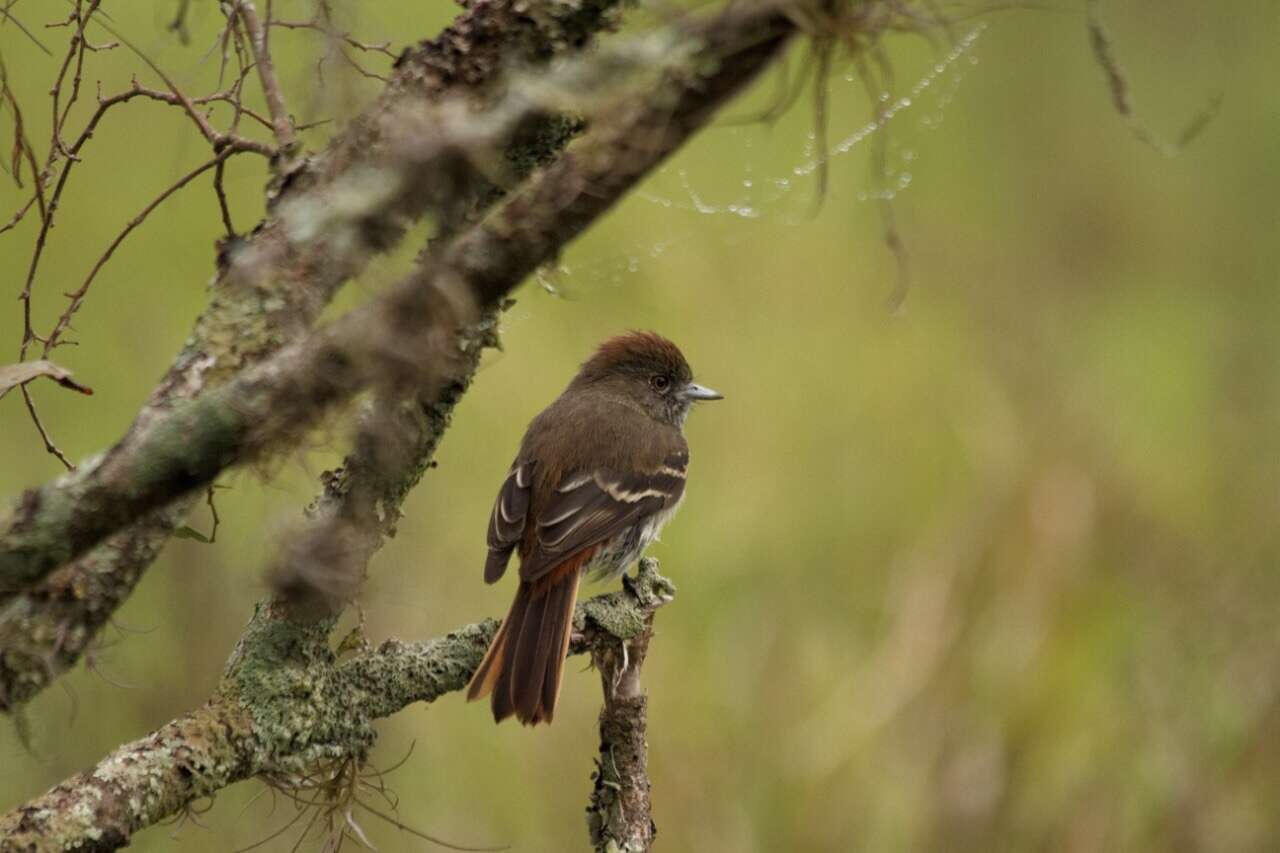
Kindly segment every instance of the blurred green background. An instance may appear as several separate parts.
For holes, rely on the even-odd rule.
[[[832,160],[831,192],[815,217],[811,101],[805,97],[774,126],[723,122],[702,136],[568,252],[552,293],[530,282],[505,320],[506,353],[489,355],[428,477],[408,501],[400,535],[378,556],[363,601],[371,637],[425,638],[506,609],[512,586],[482,584],[483,534],[492,498],[528,419],[557,393],[598,340],[630,327],[655,328],[680,342],[700,379],[727,395],[691,418],[692,484],[680,517],[653,552],[680,592],[663,613],[645,673],[658,849],[667,851],[1020,850],[1273,850],[1280,846],[1280,661],[1277,514],[1280,509],[1280,246],[1276,5],[1115,0],[1102,6],[1141,121],[1168,139],[1220,91],[1222,112],[1182,155],[1171,159],[1137,140],[1113,107],[1078,5],[991,14],[957,24],[954,38],[986,26],[967,53],[947,64],[948,38],[891,37],[896,96],[919,93],[891,122],[885,145],[898,227],[908,248],[912,285],[901,312],[885,307],[899,272],[885,246],[869,139]],[[340,422],[269,470],[225,477],[217,544],[171,543],[91,661],[31,704],[32,750],[0,724],[0,807],[10,808],[206,697],[262,589],[263,559],[343,450],[347,432]],[[583,849],[599,680],[573,663],[551,728],[494,727],[485,708],[453,696],[384,721],[374,764],[409,760],[389,777],[407,824],[458,843],[540,851]],[[178,349],[207,296],[219,219],[207,176],[171,200],[107,265],[75,324],[79,346],[56,354],[98,393],[85,399],[48,383],[31,386],[52,434],[77,459],[115,440]],[[157,191],[207,155],[175,108],[139,101],[108,115],[71,182],[36,287],[37,324],[45,331],[109,240]],[[143,831],[138,850],[232,851],[263,839],[294,815],[252,781],[223,792],[200,822]],[[194,94],[207,91],[217,72],[214,4],[193,3],[191,47],[164,30],[176,1],[110,6],[115,26]],[[378,88],[330,60],[317,80],[320,40],[308,32],[276,32],[275,52],[298,119],[342,118]],[[57,474],[15,394],[0,403],[0,494],[9,495]],[[10,25],[0,27],[0,48],[40,154],[47,144],[50,59]],[[361,38],[394,42],[434,32],[455,13],[449,5],[398,1],[341,9]],[[17,302],[34,232],[32,220],[0,239],[0,362],[16,357],[21,325]],[[869,120],[866,92],[839,67],[830,86],[832,146]],[[238,229],[261,214],[262,166],[242,157],[228,169]],[[117,92],[140,63],[124,48],[91,56],[85,84]],[[405,269],[417,239],[346,289],[341,305],[358,303]],[[20,2],[13,10],[61,57],[67,31],[40,27],[62,7]],[[365,828],[383,853],[429,846],[370,817]],[[775,91],[768,79],[728,114],[749,118]],[[21,194],[0,175],[4,220]],[[291,850],[297,827],[260,849]],[[302,19],[306,3],[276,2],[281,13]]]

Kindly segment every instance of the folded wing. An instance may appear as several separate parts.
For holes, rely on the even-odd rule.
[[[605,541],[653,515],[676,505],[683,495],[688,457],[685,450],[668,456],[662,465],[653,471],[623,473],[606,470],[583,472],[568,476],[553,491],[547,506],[539,508],[534,547],[522,560],[521,577],[526,581],[537,580],[571,555]]]
[[[513,466],[501,488],[492,511],[488,532],[487,542],[489,550],[485,567],[485,581],[490,584],[499,579],[505,571],[512,553],[524,534],[531,501],[534,461]]]

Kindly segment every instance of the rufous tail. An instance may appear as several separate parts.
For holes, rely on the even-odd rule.
[[[514,714],[523,724],[531,725],[552,720],[563,677],[564,662],[569,648],[573,617],[583,561],[572,558],[535,582],[521,581],[514,602],[468,687],[468,701],[490,695],[495,721],[499,722]]]

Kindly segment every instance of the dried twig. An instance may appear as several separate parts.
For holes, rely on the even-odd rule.
[[[57,458],[68,471],[74,471],[76,466],[67,457],[55,443],[49,434],[40,417],[27,387],[23,385],[20,390],[31,421],[36,428],[46,451]]]
[[[315,32],[324,36],[329,46],[330,52],[336,54],[359,74],[367,79],[375,79],[385,82],[389,79],[384,75],[370,71],[358,62],[347,51],[347,47],[365,53],[375,53],[391,60],[396,60],[396,53],[391,50],[389,42],[374,43],[364,42],[353,37],[351,33],[339,30],[333,23],[327,3],[319,3],[314,17],[308,21],[272,20],[270,26],[290,30]],[[323,77],[323,64],[326,56],[321,56],[317,67],[318,73]]]
[[[280,152],[289,153],[297,146],[292,125],[276,75],[269,48],[269,26],[262,23],[252,0],[238,0],[233,8],[244,22],[249,36],[249,42],[268,107]]]
[[[236,150],[225,148],[213,157],[188,172],[167,187],[131,219],[97,259],[80,287],[67,294],[69,304],[59,317],[44,344],[46,354],[60,343],[61,336],[70,326],[71,319],[81,306],[95,278],[130,233],[145,221],[148,216],[166,200],[200,175],[215,167],[220,167]]]
[[[112,27],[94,16],[99,10],[100,0],[77,0],[64,24],[75,28],[50,92],[54,119],[48,153],[43,165],[38,167],[30,144],[22,133],[21,112],[7,85],[0,85],[0,96],[7,95],[16,119],[16,129],[24,143],[22,150],[34,175],[35,189],[31,198],[17,211],[0,233],[15,226],[35,202],[42,215],[20,297],[23,313],[23,333],[18,359],[25,359],[32,344],[42,344],[42,357],[48,356],[68,327],[72,316],[78,310],[100,268],[123,240],[152,209],[195,176],[191,173],[170,186],[137,218],[129,223],[94,266],[81,287],[66,295],[69,303],[47,336],[37,333],[32,323],[32,302],[35,283],[61,197],[84,146],[108,110],[139,96],[173,103],[185,109],[215,150],[215,160],[225,159],[226,152],[253,150],[270,155],[271,148],[235,134],[220,134],[195,108],[195,103],[231,99],[231,93],[220,93],[195,101],[189,100],[149,58],[129,45],[169,86],[169,93],[142,88],[135,80],[128,91],[105,99],[99,94],[98,105],[75,141],[69,145],[64,135],[72,108],[80,97],[86,53],[114,46],[92,44],[85,31],[92,21],[114,33]],[[49,435],[28,392],[23,389],[24,403],[47,451],[57,457],[67,468],[73,467]],[[56,172],[58,176],[49,199],[45,198],[46,184]],[[116,33],[119,43],[130,44]],[[65,161],[59,174],[57,167],[59,161]]]

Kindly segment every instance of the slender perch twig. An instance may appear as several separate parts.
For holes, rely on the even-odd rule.
[[[649,853],[657,830],[651,815],[650,786],[647,765],[647,698],[641,687],[640,674],[653,633],[653,615],[650,611],[632,637],[594,645],[591,658],[601,677],[603,705],[599,718],[600,743],[587,819],[590,840],[597,853]],[[653,596],[655,600],[670,599],[675,589],[657,574],[656,562],[647,558],[642,560],[636,581],[624,580],[638,596]]]

